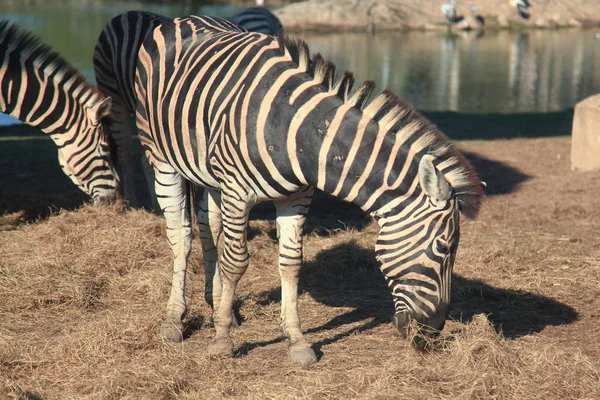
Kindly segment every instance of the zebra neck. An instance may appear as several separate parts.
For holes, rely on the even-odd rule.
[[[0,73],[2,84],[0,91],[0,111],[28,124],[39,128],[45,133],[53,136],[71,131],[75,127],[81,124],[82,119],[86,118],[86,111],[99,95],[98,91],[86,82],[84,78],[72,68],[51,63],[47,64],[42,60],[17,60],[9,59],[6,67]]]

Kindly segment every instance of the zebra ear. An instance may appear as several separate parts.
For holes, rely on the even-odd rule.
[[[90,110],[90,118],[93,125],[99,125],[103,118],[110,114],[112,105],[112,101],[110,97],[106,97],[105,99],[98,103],[93,106]]]
[[[430,155],[426,155],[422,157],[419,166],[419,176],[421,188],[431,199],[435,204],[444,202],[450,199],[452,195],[452,188],[445,178],[443,173],[437,169],[433,163],[434,157]]]

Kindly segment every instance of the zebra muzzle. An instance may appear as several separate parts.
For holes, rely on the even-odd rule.
[[[424,349],[428,342],[427,338],[437,337],[441,331],[425,324],[420,323],[415,320],[408,311],[402,311],[395,314],[392,321],[399,333],[402,337],[409,340],[416,349]]]
[[[103,195],[99,196],[93,199],[93,202],[94,206],[104,206],[112,204],[120,197],[116,191]]]

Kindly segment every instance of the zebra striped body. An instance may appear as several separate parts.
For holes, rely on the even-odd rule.
[[[59,162],[66,175],[82,190],[93,198],[95,203],[111,200],[116,196],[118,183],[115,171],[109,158],[109,148],[104,129],[103,118],[110,113],[111,101],[103,95],[61,57],[32,35],[19,29],[7,21],[0,21],[0,111],[33,126],[37,127],[49,135],[58,147]]]
[[[113,122],[111,128],[111,133],[115,141],[118,161],[122,169],[122,179],[125,199],[135,206],[137,201],[134,191],[133,179],[132,128],[130,121],[130,115],[135,113],[135,100],[134,77],[138,51],[143,41],[157,26],[166,21],[171,21],[168,17],[144,11],[131,11],[113,18],[102,31],[94,50],[94,67],[98,88],[104,93],[112,98],[113,108]],[[282,33],[282,28],[278,19],[268,9],[258,8],[250,8],[230,18],[232,22],[248,30],[274,35]],[[153,182],[153,178],[150,173],[146,171],[149,183]],[[153,187],[150,194],[154,202]]]
[[[290,356],[295,363],[310,363],[317,360],[302,335],[297,310],[297,280],[302,257],[302,227],[314,187],[359,206],[376,218],[381,227],[375,251],[393,296],[396,310],[394,320],[399,330],[404,331],[412,318],[432,331],[442,329],[450,302],[450,278],[459,236],[459,208],[468,216],[476,216],[484,188],[469,163],[438,130],[388,90],[368,101],[375,85],[366,82],[351,94],[352,76],[348,72],[335,82],[332,67],[319,56],[310,61],[306,44],[229,29],[223,20],[203,17],[188,17],[161,24],[144,43],[140,51],[136,79],[137,106],[136,119],[141,141],[155,171],[157,196],[167,219],[168,236],[175,255],[174,282],[167,310],[167,322],[179,328],[185,307],[183,288],[190,233],[183,182],[187,180],[210,189],[205,200],[200,221],[209,221],[202,238],[205,250],[216,245],[222,228],[225,246],[219,266],[222,282],[219,304],[215,304],[217,334],[208,350],[213,354],[230,353],[229,330],[235,286],[249,264],[246,236],[249,209],[258,201],[275,200],[280,241],[279,269],[282,281],[282,329],[290,340]],[[214,209],[220,204],[221,215]]]

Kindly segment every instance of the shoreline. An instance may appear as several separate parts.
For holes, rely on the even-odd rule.
[[[507,0],[457,0],[456,14],[461,21],[451,24],[441,11],[442,5],[450,0],[310,0],[289,4],[274,11],[275,15],[281,20],[286,32],[295,33],[308,31],[326,33],[335,32],[418,31],[432,31],[449,32],[469,30],[507,30],[600,28],[600,1],[596,4],[582,0],[532,0],[530,19],[523,19],[514,8],[510,6]]]

